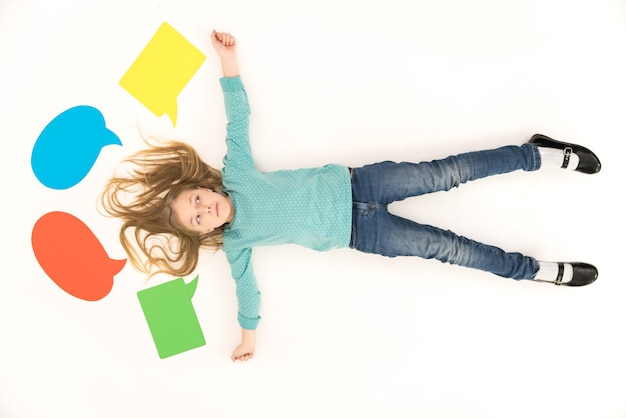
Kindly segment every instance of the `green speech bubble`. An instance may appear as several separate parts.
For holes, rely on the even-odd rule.
[[[202,346],[206,344],[196,313],[191,300],[197,287],[198,275],[189,284],[185,284],[184,280],[180,278],[146,289],[139,291],[137,295],[160,358],[163,359]]]

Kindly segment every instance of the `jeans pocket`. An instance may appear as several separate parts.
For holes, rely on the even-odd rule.
[[[360,234],[359,229],[367,226],[370,222],[363,222],[372,217],[377,209],[378,205],[369,203],[353,202],[352,217],[352,228],[351,233],[350,248],[360,249],[358,243]]]
[[[370,216],[375,212],[379,205],[370,203],[353,202],[353,215],[366,218]]]

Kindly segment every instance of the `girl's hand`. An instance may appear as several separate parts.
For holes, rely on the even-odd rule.
[[[238,66],[235,54],[236,42],[235,38],[231,34],[223,32],[217,32],[213,29],[211,36],[212,45],[220,58],[224,77],[234,77],[239,75]]]
[[[243,342],[232,352],[231,359],[233,362],[238,361],[244,361],[251,360],[254,355],[254,346],[248,346]]]
[[[242,328],[242,336],[241,343],[233,352],[231,356],[232,361],[246,361],[252,359],[254,355],[256,338],[256,330],[247,330]]]
[[[222,58],[226,55],[233,55],[235,51],[236,43],[236,38],[229,33],[223,32],[217,32],[213,29],[211,36],[212,45],[218,54]]]

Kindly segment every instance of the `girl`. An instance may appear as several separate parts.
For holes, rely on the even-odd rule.
[[[387,209],[390,203],[426,193],[450,189],[468,181],[521,169],[527,172],[554,166],[593,175],[601,169],[600,161],[590,150],[577,145],[560,142],[539,134],[523,145],[462,154],[431,162],[413,163],[383,162],[359,168],[350,168],[333,164],[318,168],[270,172],[259,172],[254,165],[248,135],[249,105],[239,73],[235,54],[236,40],[231,34],[212,31],[211,41],[221,60],[223,75],[220,81],[224,96],[227,119],[227,151],[221,172],[206,165],[189,145],[175,142],[138,152],[127,159],[130,169],[126,176],[116,176],[108,182],[102,200],[106,212],[123,220],[120,238],[132,264],[145,273],[160,271],[177,276],[189,275],[196,267],[200,248],[223,249],[231,266],[238,302],[238,320],[242,330],[241,344],[232,352],[232,361],[251,359],[254,354],[260,299],[251,262],[252,247],[256,246],[295,243],[320,251],[349,246],[360,251],[388,256],[418,256],[487,271],[503,277],[572,286],[586,285],[596,280],[598,273],[593,265],[575,262],[563,263],[542,262],[519,253],[510,253],[431,226],[418,224],[391,214]]]

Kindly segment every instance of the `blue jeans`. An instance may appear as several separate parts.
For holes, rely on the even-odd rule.
[[[397,163],[388,161],[351,169],[353,204],[351,248],[367,253],[379,254],[390,257],[403,256],[417,256],[428,259],[434,258],[440,261],[490,272],[500,276],[519,280],[533,278],[540,267],[536,259],[517,253],[510,253],[494,246],[486,245],[435,227],[421,224],[392,214],[388,211],[388,204],[411,197],[433,192],[449,190],[469,181],[517,170],[536,171],[542,163],[536,145],[527,143],[521,146],[507,146],[496,149],[466,153],[431,162],[411,163]]]

